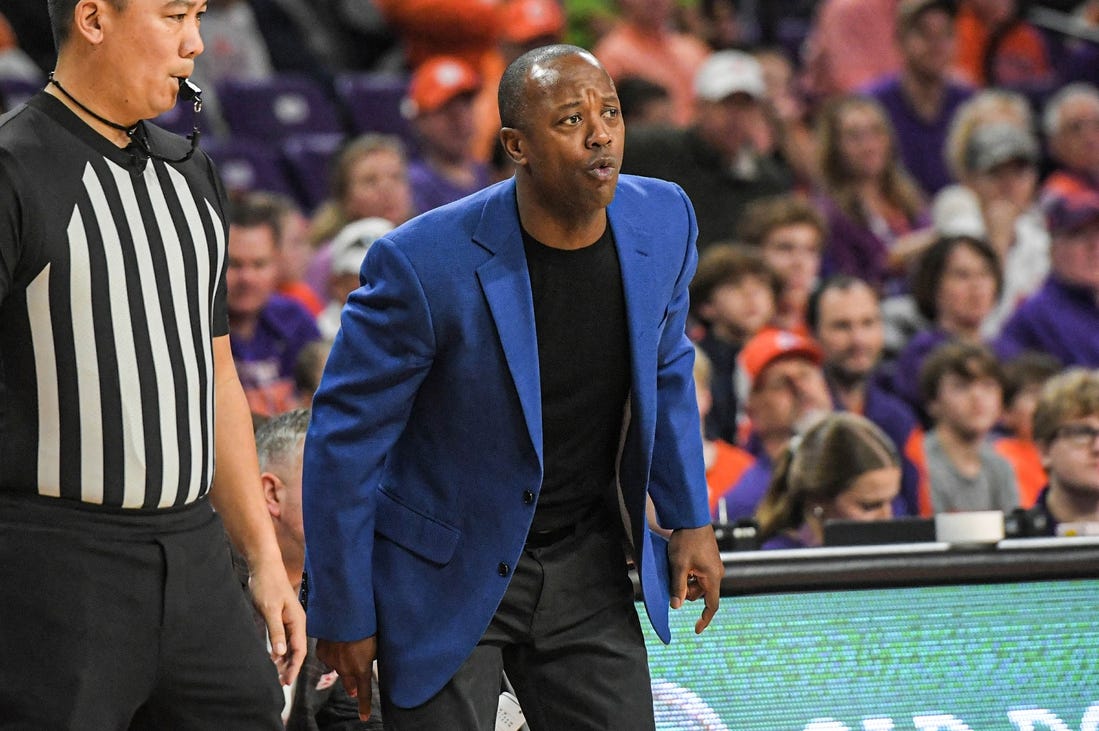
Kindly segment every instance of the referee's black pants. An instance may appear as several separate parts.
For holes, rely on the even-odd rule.
[[[178,511],[138,515],[109,514],[65,504],[56,499],[0,496],[0,729],[56,730],[189,729],[279,730],[283,693],[239,582],[233,574],[223,525],[205,499]]]

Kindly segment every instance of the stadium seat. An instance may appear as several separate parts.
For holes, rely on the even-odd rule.
[[[230,138],[207,140],[203,138],[202,147],[214,161],[227,191],[230,195],[241,192],[259,190],[285,194],[297,198],[297,190],[290,180],[276,149],[255,140],[244,138],[240,139]]]
[[[297,197],[305,210],[311,211],[328,196],[330,184],[330,163],[347,139],[341,134],[303,134],[289,137],[282,144],[282,154],[292,181],[296,188]]]
[[[0,95],[7,110],[13,109],[28,100],[44,87],[45,82],[37,83],[19,79],[0,79]]]
[[[401,103],[407,91],[409,78],[401,75],[386,73],[347,73],[336,76],[335,85],[337,95],[346,111],[354,133],[376,132],[397,135],[412,149],[414,139],[408,120],[401,114]]]
[[[282,75],[266,80],[224,80],[216,86],[221,115],[233,136],[263,140],[273,144],[295,134],[312,133],[344,133],[344,128],[337,104],[328,95],[319,83],[306,76],[296,75]]]

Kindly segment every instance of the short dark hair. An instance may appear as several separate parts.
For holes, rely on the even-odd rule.
[[[700,320],[706,321],[699,313],[699,309],[710,300],[715,290],[722,285],[738,283],[748,276],[756,277],[770,289],[777,303],[781,293],[781,280],[766,264],[757,249],[730,243],[711,244],[701,255],[696,272],[689,286],[690,308],[693,315]]]
[[[820,234],[822,251],[828,237],[827,222],[821,213],[808,201],[800,195],[792,194],[785,194],[758,199],[749,203],[746,207],[739,228],[740,241],[753,246],[761,246],[771,233],[777,229],[793,225],[803,224],[811,226]]]
[[[498,89],[498,104],[502,126],[522,130],[527,112],[526,82],[533,65],[546,63],[563,57],[580,54],[591,55],[589,51],[577,46],[565,44],[554,44],[533,49],[521,55],[506,68],[501,78]]]
[[[664,86],[638,76],[628,76],[617,80],[616,85],[621,111],[624,118],[629,121],[632,115],[640,115],[642,109],[653,102],[665,100],[670,96],[668,91]]]
[[[921,398],[924,404],[929,404],[937,399],[941,382],[946,375],[953,374],[969,382],[985,377],[992,377],[1002,386],[1004,380],[1001,367],[994,353],[986,346],[972,343],[957,341],[949,341],[934,348],[924,361],[919,373],[919,388]]]
[[[62,46],[67,42],[70,36],[75,8],[79,0],[47,0],[47,4],[52,33],[57,51],[61,50]],[[119,11],[124,10],[129,0],[106,0],[110,5]]]
[[[1003,285],[1003,275],[998,254],[986,240],[969,236],[941,236],[917,259],[911,279],[910,289],[920,313],[932,323],[937,319],[937,295],[949,256],[958,246],[967,246],[985,260],[992,272],[996,282],[996,297],[1001,296]]]
[[[807,303],[806,316],[806,323],[813,334],[817,334],[820,316],[819,312],[820,300],[826,292],[833,290],[846,291],[861,286],[869,290],[876,300],[879,298],[878,292],[866,281],[856,276],[847,274],[837,274],[827,278],[817,286],[811,294]]]
[[[1063,365],[1059,359],[1050,354],[1036,351],[1025,351],[1003,364],[1003,394],[1005,404],[1009,404],[1012,400],[1029,386],[1041,385],[1062,371]]]
[[[272,231],[276,246],[281,245],[282,227],[282,219],[286,211],[283,197],[260,191],[248,191],[231,200],[229,208],[229,225],[245,228],[251,228],[259,226],[268,226]]]

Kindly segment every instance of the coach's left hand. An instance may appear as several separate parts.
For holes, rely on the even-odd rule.
[[[671,609],[679,609],[685,600],[693,601],[701,597],[705,598],[705,606],[695,628],[696,635],[701,633],[709,624],[718,609],[721,583],[724,571],[712,526],[708,525],[697,528],[675,530],[669,540],[668,552],[670,575]]]

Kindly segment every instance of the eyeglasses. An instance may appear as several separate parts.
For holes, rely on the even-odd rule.
[[[1099,428],[1086,424],[1071,424],[1059,427],[1055,433],[1057,437],[1062,438],[1076,446],[1091,446],[1099,435]]]

